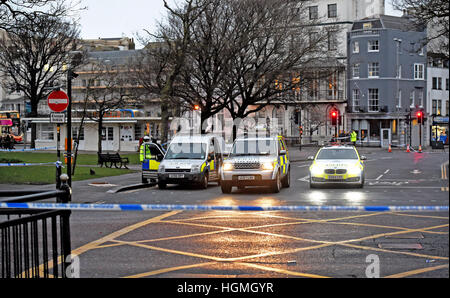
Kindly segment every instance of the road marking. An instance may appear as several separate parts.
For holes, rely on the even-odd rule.
[[[195,268],[207,266],[217,264],[217,262],[205,262],[207,263],[202,263],[189,265],[181,266],[166,268],[148,272],[124,277],[125,278],[139,278],[151,276],[160,274],[179,270]]]
[[[71,254],[77,256],[82,254],[88,251],[96,248],[102,244],[108,242],[112,241],[116,238],[142,227],[151,223],[160,221],[165,218],[178,214],[183,211],[171,211],[155,217],[149,219],[135,224],[124,228],[112,233],[97,240],[95,240],[74,250],[73,249]],[[54,266],[52,259],[47,264],[49,270]],[[39,265],[39,271],[43,272],[44,268],[44,264]],[[62,256],[58,256],[58,266],[62,261]]]
[[[385,174],[387,174],[390,170],[391,169],[387,169],[384,173]]]
[[[379,176],[374,180],[378,180],[377,181],[381,179],[383,176],[383,174]]]
[[[395,274],[384,277],[385,278],[401,278],[419,274],[423,273],[437,270],[445,268],[447,268],[450,266],[447,264],[443,264],[445,265],[434,266],[436,267],[430,267],[419,269],[414,270],[406,272]]]
[[[312,278],[330,278],[330,277],[312,274],[296,272],[288,270],[286,270],[278,268],[274,268],[256,264],[252,263],[246,263],[238,262],[235,264],[254,268],[257,269],[261,269],[263,270],[275,272],[288,275],[298,276]]]
[[[296,166],[299,168],[309,167],[311,165],[302,165],[300,166]]]

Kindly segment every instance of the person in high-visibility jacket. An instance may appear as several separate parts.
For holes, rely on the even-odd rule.
[[[354,146],[356,146],[357,136],[357,134],[355,130],[353,130],[351,134],[351,142],[352,142]]]
[[[144,160],[146,155],[149,156],[150,154],[150,149],[144,145],[150,141],[150,137],[148,136],[144,136],[143,142],[140,147],[140,162],[142,163]],[[148,152],[145,152],[146,151]]]

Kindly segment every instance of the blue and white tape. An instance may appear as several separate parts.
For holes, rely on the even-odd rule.
[[[16,167],[33,166],[50,165],[55,165],[58,163],[56,162],[49,162],[47,163],[0,163],[0,167]]]
[[[67,204],[57,203],[0,203],[0,208],[38,209],[74,210],[97,211],[170,211],[174,210],[187,211],[295,211],[299,212],[318,211],[353,211],[372,212],[405,211],[417,211],[421,212],[426,211],[449,211],[449,206],[221,206],[199,205],[156,205],[148,204],[144,205],[134,204],[75,204],[71,203]]]
[[[54,149],[57,149],[57,147],[55,146],[53,147],[43,147],[39,148],[21,149],[0,149],[0,152],[21,152],[38,151]]]

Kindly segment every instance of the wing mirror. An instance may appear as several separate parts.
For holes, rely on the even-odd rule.
[[[314,156],[308,156],[307,160],[314,160]]]
[[[285,150],[280,150],[280,155],[286,155],[287,151]]]
[[[362,155],[360,158],[362,160],[367,160],[367,157]]]

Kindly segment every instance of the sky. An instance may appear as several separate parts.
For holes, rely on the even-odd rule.
[[[134,38],[138,48],[142,47],[136,39],[136,34],[140,33],[145,35],[143,30],[147,29],[151,31],[156,27],[157,21],[162,20],[165,14],[165,9],[162,0],[81,0],[81,5],[88,8],[80,13],[81,35],[83,39],[111,38],[124,36]],[[398,11],[394,11],[391,5],[391,0],[386,0],[386,9],[385,13],[388,15],[402,15]],[[168,3],[172,4],[178,0],[169,0]]]

